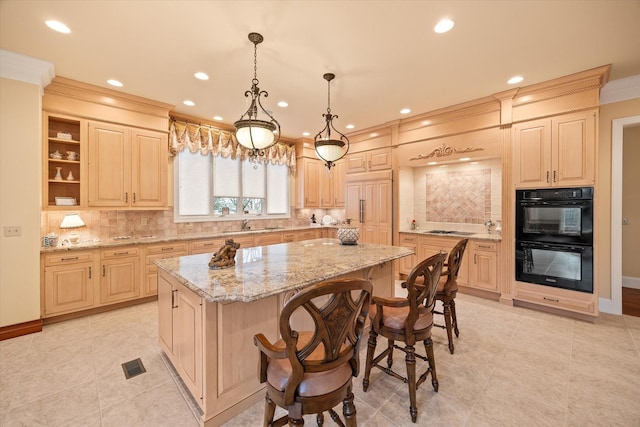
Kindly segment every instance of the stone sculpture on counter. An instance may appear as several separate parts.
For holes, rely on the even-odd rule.
[[[235,264],[235,257],[237,249],[240,247],[240,244],[235,242],[233,239],[226,239],[224,244],[218,251],[214,253],[208,265],[212,269],[219,269],[233,267]]]

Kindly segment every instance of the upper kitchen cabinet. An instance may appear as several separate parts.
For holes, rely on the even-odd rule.
[[[107,207],[123,209],[162,209],[168,206],[169,183],[168,130],[169,112],[174,106],[61,77],[55,77],[50,85],[45,88],[42,105],[44,114],[43,185],[43,205],[45,209],[65,209],[74,204],[81,208]]]
[[[86,152],[86,122],[80,119],[68,116],[54,115],[45,113],[43,123],[44,136],[43,159],[43,206],[47,209],[69,209],[69,206],[81,206],[86,204],[83,185],[86,181],[86,163],[84,156]]]
[[[103,123],[91,122],[89,126],[89,198],[88,205],[92,207],[151,208],[162,208],[167,206],[167,186],[168,152],[167,135],[163,133]]]
[[[525,188],[530,187],[537,188],[551,186],[570,186],[591,185],[595,184],[595,168],[596,132],[597,110],[586,111],[526,122],[514,126],[514,181],[516,187]]]
[[[367,172],[392,169],[391,148],[382,148],[373,150],[349,154],[346,157],[346,174],[356,173]]]
[[[311,158],[302,157],[298,159],[298,165],[299,169],[297,182],[299,195],[298,200],[298,207],[305,208],[329,208],[344,207],[344,193],[345,161],[340,161],[334,164],[329,174],[323,161]]]

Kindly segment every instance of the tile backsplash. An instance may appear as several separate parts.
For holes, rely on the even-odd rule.
[[[475,224],[482,224],[491,218],[491,169],[481,169],[479,170],[441,171],[426,173],[426,185],[425,222],[441,222]]]
[[[104,211],[96,210],[77,210],[73,211],[41,211],[41,236],[54,232],[63,239],[73,230],[60,229],[60,225],[65,215],[69,213],[78,213],[86,226],[72,231],[79,235],[81,241],[87,241],[91,239],[106,239],[125,236],[138,237],[153,236],[158,237],[188,234],[197,234],[221,232],[240,229],[241,221],[225,221],[187,222],[177,223],[173,221],[173,210],[159,211],[135,211],[113,210]],[[287,227],[304,226],[310,224],[310,215],[315,212],[317,218],[322,218],[324,211],[294,210],[290,219],[274,219],[270,220],[258,218],[248,220],[253,228],[276,227]]]

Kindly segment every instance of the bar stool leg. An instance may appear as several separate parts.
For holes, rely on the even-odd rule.
[[[416,389],[416,365],[415,350],[414,346],[408,345],[405,347],[406,353],[406,359],[407,379],[409,387],[410,403],[410,407],[409,409],[412,421],[415,423],[417,419]]]
[[[377,342],[377,333],[371,330],[369,336],[367,352],[364,375],[363,380],[363,391],[367,391],[369,384],[369,378],[373,362],[374,355]]]

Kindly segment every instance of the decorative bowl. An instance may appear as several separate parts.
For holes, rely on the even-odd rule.
[[[357,245],[357,241],[359,237],[359,231],[358,227],[354,226],[343,226],[338,229],[337,235],[342,245]]]

